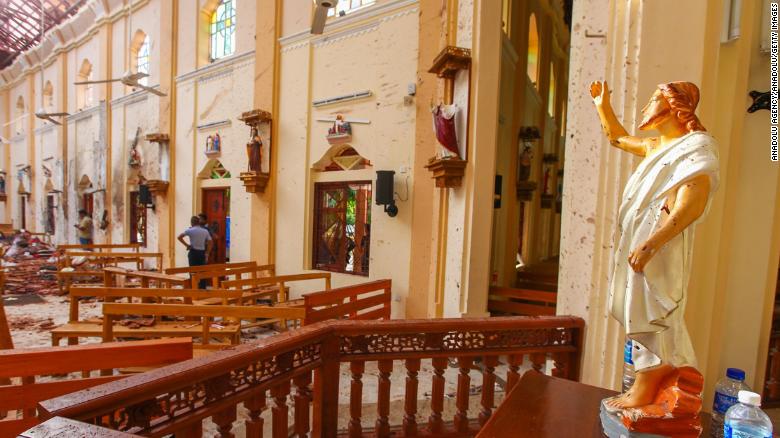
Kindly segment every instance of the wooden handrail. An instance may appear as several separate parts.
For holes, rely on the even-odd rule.
[[[507,361],[507,391],[519,380],[518,368],[524,356],[528,356],[534,369],[541,370],[552,357],[552,375],[577,380],[579,375],[583,322],[580,318],[560,316],[421,320],[356,321],[330,321],[317,323],[300,329],[148,372],[40,403],[38,409],[43,418],[65,417],[131,433],[159,436],[171,433],[199,436],[201,420],[210,417],[221,431],[228,432],[233,425],[237,405],[242,403],[250,412],[246,421],[247,435],[262,428],[261,414],[266,407],[267,391],[272,397],[273,437],[288,436],[291,430],[300,435],[335,437],[338,425],[340,363],[349,362],[351,370],[349,434],[353,436],[363,436],[361,423],[363,366],[366,361],[377,361],[379,372],[376,428],[365,432],[387,437],[390,429],[389,418],[390,377],[393,361],[402,361],[407,371],[404,428],[411,434],[434,436],[447,432],[461,436],[475,433],[478,424],[468,418],[470,376],[477,358],[481,358],[479,369],[484,380],[479,425],[489,420],[494,405],[493,390],[499,356]],[[420,362],[431,358],[433,372],[430,419],[427,428],[415,424]],[[455,421],[448,425],[442,418],[447,358],[456,358],[458,366]],[[292,394],[294,401],[294,424],[288,425],[288,398]]]
[[[65,244],[57,245],[57,250],[60,251],[74,250],[89,249],[133,249],[137,252],[140,251],[141,244],[137,243],[125,243],[121,244]]]

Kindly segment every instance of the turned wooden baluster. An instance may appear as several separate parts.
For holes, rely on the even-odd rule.
[[[431,432],[435,434],[441,433],[443,429],[443,421],[442,417],[443,403],[445,385],[444,372],[447,365],[447,358],[436,357],[432,359],[432,363],[434,374],[432,378],[431,403],[431,414],[429,418],[429,427]]]
[[[363,387],[362,380],[362,376],[364,372],[365,364],[363,361],[354,361],[350,363],[351,374],[350,393],[350,419],[348,429],[350,438],[362,437],[362,427],[361,423],[362,411],[362,391]]]
[[[393,360],[378,360],[379,377],[377,407],[377,419],[375,425],[376,433],[378,437],[385,437],[390,435],[389,418],[390,388],[390,377],[393,366]]]
[[[405,362],[407,373],[405,392],[405,400],[404,404],[405,414],[403,420],[403,427],[405,436],[417,436],[417,425],[416,420],[418,392],[418,373],[420,369],[421,359],[407,359]]]
[[[496,377],[494,371],[498,361],[498,357],[494,356],[485,356],[483,359],[483,378],[481,402],[482,407],[479,416],[480,425],[484,425],[492,414],[492,409],[494,405],[494,398]]]
[[[469,357],[458,358],[459,372],[457,383],[456,402],[456,407],[457,411],[454,417],[454,423],[456,431],[461,432],[468,432],[468,411],[470,383],[470,378],[469,374],[471,366],[473,362],[473,358]]]
[[[233,438],[234,436],[231,430],[234,422],[237,417],[236,408],[235,404],[217,413],[212,416],[212,421],[217,425],[219,433],[219,437],[224,438]]]
[[[310,415],[310,404],[312,400],[310,384],[312,380],[310,371],[304,374],[295,378],[294,381],[296,391],[294,396],[295,418],[294,430],[297,438],[308,438],[310,430],[310,424],[309,419]]]
[[[507,382],[505,390],[505,393],[509,393],[511,389],[515,386],[519,379],[519,367],[523,361],[523,355],[509,355],[508,359]]]
[[[272,438],[287,438],[289,434],[288,427],[288,413],[287,398],[290,392],[291,386],[289,380],[271,389],[271,394],[274,400],[274,405],[272,408]]]
[[[551,373],[554,377],[569,378],[568,353],[556,353],[552,355],[553,363],[553,367]]]
[[[249,418],[246,422],[246,436],[254,438],[262,438],[263,432],[264,421],[261,416],[266,407],[266,392],[262,391],[257,393],[244,402],[244,406],[249,410]]]
[[[530,359],[532,363],[532,368],[536,371],[541,372],[545,366],[547,357],[545,353],[534,353],[530,355]]]

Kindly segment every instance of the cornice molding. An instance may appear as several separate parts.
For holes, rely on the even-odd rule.
[[[176,84],[179,85],[193,80],[197,80],[203,82],[223,76],[238,68],[253,64],[255,51],[251,50],[215,62],[178,76],[175,79]]]

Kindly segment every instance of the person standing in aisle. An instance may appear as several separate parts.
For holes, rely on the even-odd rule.
[[[78,230],[78,235],[79,241],[81,245],[88,245],[93,244],[93,223],[92,219],[89,215],[85,209],[79,209],[79,223],[74,225]]]
[[[176,238],[188,249],[188,258],[189,266],[200,266],[206,264],[206,256],[210,251],[213,244],[213,241],[208,230],[200,226],[200,218],[194,215],[191,219],[191,226]],[[206,289],[206,282],[202,279],[197,286],[201,289]],[[185,236],[189,238],[189,243],[184,240]]]

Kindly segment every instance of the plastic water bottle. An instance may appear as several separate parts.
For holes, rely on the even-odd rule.
[[[760,409],[761,401],[761,396],[753,392],[742,390],[738,392],[738,399],[739,403],[733,406],[727,411],[724,429],[725,438],[772,438],[773,427],[770,418]]]
[[[728,368],[726,371],[726,376],[717,382],[715,389],[715,393],[712,412],[712,437],[721,438],[724,436],[724,421],[725,415],[729,408],[738,403],[738,395],[739,391],[744,390],[748,391],[751,389],[744,383],[745,377],[745,372],[737,368]]]
[[[626,392],[633,384],[635,379],[635,373],[633,359],[632,349],[633,347],[631,339],[627,339],[624,348],[624,362],[622,384],[622,392]]]

